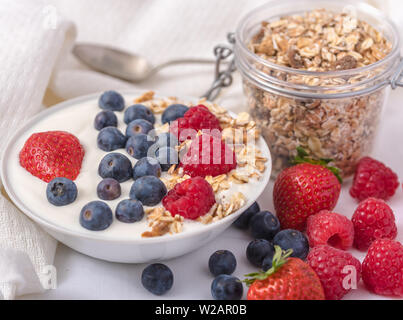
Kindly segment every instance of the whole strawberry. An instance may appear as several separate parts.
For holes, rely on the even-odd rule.
[[[331,211],[336,205],[340,194],[341,184],[341,179],[338,174],[338,169],[328,166],[330,159],[313,160],[307,157],[307,153],[302,149],[298,147],[298,155],[294,161],[296,165],[286,169],[280,173],[275,182],[273,193],[273,200],[277,216],[281,223],[282,229],[296,229],[301,231],[305,230],[307,218],[311,215],[315,214],[322,210],[327,210]]]
[[[362,277],[365,284],[368,289],[376,294],[390,296],[398,296],[403,297],[403,245],[396,241],[392,240],[382,240],[376,240],[372,243],[362,264]]]
[[[28,138],[19,154],[20,163],[28,172],[46,182],[49,182],[57,177],[63,177],[71,180],[75,180],[80,172],[81,167],[84,154],[84,149],[77,138],[73,135],[67,132],[59,131],[48,131],[50,132],[35,133]]]
[[[388,239],[392,240],[396,238],[397,234],[397,228],[393,211],[383,200],[374,198],[368,198],[360,203],[354,213],[352,218],[352,222],[354,226],[354,246],[360,250],[367,250],[373,241],[377,239]]]
[[[397,175],[388,167],[376,160],[369,157],[365,157],[360,160],[354,176],[353,184],[350,190],[350,195],[357,200],[361,201],[371,197],[387,200],[394,195],[399,184]]]
[[[310,266],[298,258],[288,258],[292,254],[292,250],[282,251],[279,246],[275,246],[275,252],[271,268],[265,272],[253,273],[245,276],[249,277],[245,281],[250,287],[247,296],[247,300],[324,300],[325,297],[323,288],[317,275]]]
[[[316,273],[321,281],[325,294],[327,300],[339,300],[354,288],[356,288],[361,276],[361,264],[359,260],[355,258],[348,252],[328,246],[318,246],[311,249],[307,258],[307,262]]]

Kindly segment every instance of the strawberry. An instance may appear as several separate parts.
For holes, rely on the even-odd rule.
[[[339,198],[341,187],[341,180],[338,169],[328,165],[332,160],[326,159],[315,160],[307,157],[307,153],[301,148],[297,148],[298,152],[298,156],[292,162],[296,165],[282,171],[276,179],[273,191],[273,199],[276,212],[283,229],[295,229],[301,231],[305,229],[308,217],[317,213],[323,210],[333,210]]]
[[[310,266],[298,258],[288,258],[292,254],[292,250],[282,251],[279,246],[275,246],[275,252],[271,268],[265,272],[253,273],[246,275],[247,279],[243,281],[250,286],[247,295],[247,300],[325,300],[324,290],[319,278]]]
[[[79,140],[73,135],[67,132],[59,131],[51,131],[47,132],[35,133],[28,138],[19,154],[20,165],[33,175],[48,183],[56,177],[63,177],[71,180],[75,180],[80,172],[81,166],[85,151]]]

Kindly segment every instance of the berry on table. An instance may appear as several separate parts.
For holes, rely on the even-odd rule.
[[[94,126],[96,130],[101,130],[106,127],[117,127],[118,121],[117,117],[114,112],[109,110],[105,110],[97,114],[94,120]]]
[[[249,262],[253,265],[259,268],[261,268],[263,263],[263,261],[267,256],[271,256],[271,258],[274,254],[274,248],[271,242],[268,241],[264,239],[256,239],[249,243],[249,244],[246,250],[246,256]]]
[[[147,134],[152,130],[154,129],[154,127],[152,123],[146,120],[142,119],[136,119],[129,123],[126,129],[126,136],[129,137],[133,136],[140,133]]]
[[[113,216],[112,211],[109,206],[105,203],[101,201],[92,201],[83,207],[80,213],[80,222],[81,226],[89,230],[94,231],[101,231],[106,229],[112,224],[113,220]]]
[[[222,274],[217,276],[212,283],[211,288],[211,294],[215,300],[241,300],[243,293],[243,285],[241,281],[237,278],[226,274]]]
[[[98,170],[98,174],[103,178],[112,178],[116,180],[121,183],[131,179],[133,174],[132,165],[131,161],[124,155],[120,153],[109,153],[102,159],[99,165]]]
[[[46,194],[48,201],[52,204],[56,206],[64,206],[72,203],[76,200],[78,191],[76,184],[72,181],[66,178],[55,178],[47,184]]]
[[[250,222],[250,228],[252,236],[257,239],[265,239],[271,241],[276,234],[280,231],[280,223],[276,216],[270,212],[266,211],[256,213],[251,219]]]
[[[121,201],[116,208],[115,215],[117,219],[118,220],[125,223],[134,223],[142,220],[144,216],[144,210],[142,205],[140,201],[130,199],[126,199],[126,200]]]
[[[160,163],[156,159],[149,157],[145,157],[136,162],[134,166],[133,171],[133,176],[134,180],[135,180],[144,176],[151,176],[160,177],[161,175],[161,171],[162,171]]]
[[[354,177],[353,184],[350,190],[350,195],[357,200],[361,201],[371,197],[387,200],[394,195],[399,185],[398,178],[396,174],[391,169],[380,162],[369,157],[364,157],[359,162]]]
[[[310,246],[313,247],[320,245],[328,245],[339,249],[346,250],[352,246],[354,238],[354,227],[352,222],[346,217],[340,214],[331,212],[326,210],[323,210],[317,214],[309,217],[308,219],[306,231]]]
[[[179,145],[178,139],[172,134],[168,132],[163,132],[165,133],[161,133],[156,137],[155,142],[156,146],[157,144],[157,148],[167,147],[171,147],[174,148]]]
[[[130,191],[130,199],[135,199],[140,201],[143,205],[148,206],[154,206],[161,202],[161,201],[167,193],[167,189],[164,183],[158,178],[154,176],[143,176],[145,177],[138,178],[133,184]]]
[[[397,234],[397,227],[395,221],[395,216],[391,208],[383,200],[374,198],[368,198],[360,203],[355,211],[351,220],[354,226],[354,246],[360,250],[367,250],[372,242],[377,239],[388,239],[392,240],[396,238]]]
[[[130,137],[127,141],[126,146],[126,150],[130,156],[131,156],[136,159],[140,159],[146,157],[149,149],[154,143],[153,139],[149,136],[145,134],[141,133],[135,135]]]
[[[285,229],[276,234],[273,240],[273,245],[277,245],[283,250],[287,250],[292,249],[293,251],[290,257],[300,258],[301,260],[305,260],[308,254],[309,250],[309,244],[308,240],[304,234],[297,230],[291,229]]]
[[[125,103],[124,99],[122,95],[115,91],[106,91],[100,96],[99,101],[98,103],[100,108],[103,109],[113,111],[121,111],[125,108]]]
[[[112,178],[105,178],[98,184],[97,189],[97,194],[100,199],[105,200],[114,200],[120,197],[121,195],[121,187],[118,181]]]
[[[163,171],[168,171],[171,166],[179,163],[179,157],[178,153],[175,148],[167,147],[161,147],[163,148],[159,148],[156,152],[156,158],[159,162]]]
[[[127,138],[126,136],[122,134],[120,130],[114,127],[106,127],[101,130],[98,135],[97,140],[97,144],[100,149],[107,152],[113,151],[119,149],[124,148],[126,144]]]
[[[165,265],[160,263],[155,263],[157,264],[152,264],[146,267],[143,271],[141,276],[141,280],[143,287],[152,293],[156,295],[162,295],[169,291],[172,287],[174,282],[174,277],[172,272],[170,268]]]
[[[187,219],[196,220],[197,218],[206,214],[216,202],[214,192],[210,184],[203,178],[199,177],[195,177],[186,180],[180,183],[176,184],[174,188],[169,191],[167,195],[162,201],[162,203],[166,210],[170,212],[174,216],[177,214]]]
[[[141,104],[137,104],[132,106],[131,106],[125,111],[124,116],[124,121],[127,125],[128,124],[135,120],[139,119],[143,119],[148,121],[153,124],[155,123],[155,117],[151,110],[147,107]]]
[[[242,213],[233,224],[233,225],[239,229],[243,229],[245,230],[249,228],[249,223],[251,219],[256,213],[260,212],[260,208],[257,202],[254,202],[251,206]]]
[[[165,110],[162,115],[162,119],[161,119],[163,124],[168,123],[170,123],[175,120],[184,116],[185,114],[189,109],[187,106],[180,104],[174,104],[169,106],[165,109]]]
[[[210,272],[215,276],[222,274],[230,275],[235,271],[236,267],[237,264],[236,259],[233,253],[227,250],[218,250],[211,255],[208,263]]]

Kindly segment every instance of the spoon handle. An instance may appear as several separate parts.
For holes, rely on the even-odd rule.
[[[152,69],[150,73],[154,74],[155,73],[166,67],[175,65],[188,64],[214,64],[216,61],[213,59],[199,58],[181,58],[177,59],[173,59],[158,65]]]

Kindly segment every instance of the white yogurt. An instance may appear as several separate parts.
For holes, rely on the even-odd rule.
[[[97,148],[97,136],[99,131],[94,129],[93,122],[96,115],[101,111],[96,99],[69,107],[49,115],[37,123],[18,139],[10,157],[13,161],[9,165],[9,178],[12,183],[16,196],[24,203],[26,207],[31,208],[43,218],[53,224],[59,225],[72,231],[78,231],[82,233],[95,233],[82,227],[79,222],[80,211],[84,205],[91,201],[98,200],[96,189],[98,184],[102,179],[98,174],[98,164],[107,153]],[[54,130],[67,131],[74,135],[79,139],[85,150],[85,154],[80,173],[75,182],[78,189],[78,196],[75,202],[69,205],[61,207],[55,207],[48,202],[46,196],[47,183],[32,175],[19,165],[19,152],[28,138],[34,133]],[[123,238],[128,240],[141,238],[143,232],[149,230],[146,216],[142,221],[131,224],[127,224],[119,221],[115,217],[112,225],[104,231],[96,231],[106,239]],[[248,198],[253,197],[254,190],[261,182],[253,178],[249,183],[241,185],[233,184],[230,189],[223,192],[219,196],[228,197],[235,192],[241,192]],[[114,213],[118,203],[124,199],[128,199],[130,190],[133,180],[121,183],[122,195],[118,200],[106,201]],[[182,232],[189,232],[205,227],[202,223],[189,220],[185,220]],[[125,134],[126,126],[123,120],[123,112],[115,112],[118,118],[118,128]],[[130,106],[135,96],[125,94],[126,106]],[[130,157],[124,149],[113,151],[124,154],[135,164],[136,160]],[[161,117],[156,117],[158,123]]]

